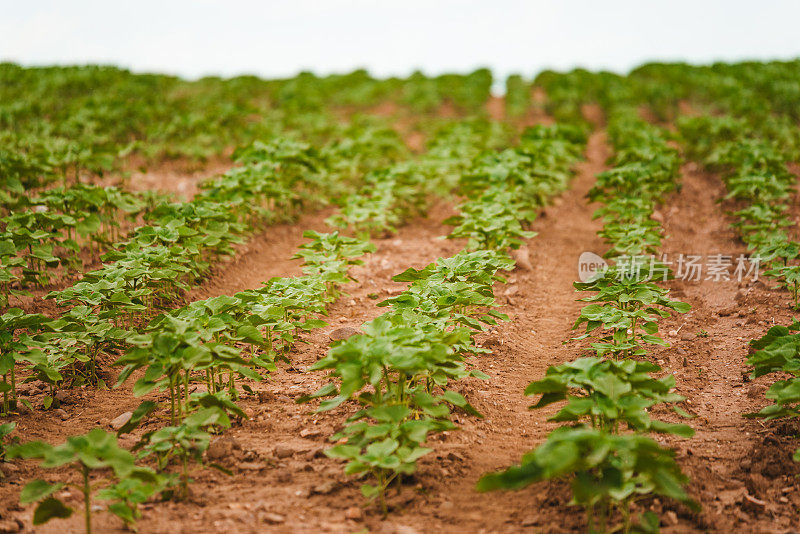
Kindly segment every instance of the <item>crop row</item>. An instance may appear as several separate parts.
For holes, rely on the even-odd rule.
[[[212,435],[231,425],[231,418],[245,416],[235,403],[239,395],[237,379],[262,380],[262,373],[273,369],[276,358],[286,359],[300,332],[326,325],[318,318],[339,294],[339,286],[348,281],[347,269],[375,247],[366,242],[334,234],[305,233],[311,242],[301,246],[296,257],[304,259],[303,277],[270,279],[261,289],[194,302],[175,310],[166,311],[146,321],[155,310],[168,308],[178,293],[207,272],[211,259],[232,253],[232,245],[241,241],[247,230],[291,216],[307,204],[330,193],[329,188],[348,184],[336,176],[355,173],[357,167],[337,165],[337,149],[318,152],[301,143],[279,140],[268,144],[258,143],[236,155],[239,166],[204,185],[193,201],[158,205],[145,216],[156,223],[136,228],[104,258],[112,262],[86,275],[74,286],[50,295],[61,303],[75,305],[57,321],[11,309],[4,317],[3,376],[4,414],[15,408],[15,363],[29,364],[28,380],[40,379],[51,385],[51,394],[44,399],[45,409],[53,402],[55,386],[86,381],[102,384],[97,372],[98,356],[124,351],[114,364],[123,367],[118,379],[119,386],[135,373],[140,377],[133,386],[134,395],[144,395],[155,389],[169,392],[170,426],[146,433],[135,447],[136,461],[155,456],[156,470],[136,465],[132,454],[117,447],[115,438],[99,429],[71,438],[57,448],[37,441],[11,448],[6,457],[40,458],[45,468],[72,463],[83,474],[86,530],[90,531],[91,471],[112,467],[116,482],[97,493],[97,497],[113,501],[108,508],[129,525],[139,517],[137,505],[157,494],[187,497],[190,459],[200,461]],[[35,525],[73,512],[51,495],[62,486],[37,480],[27,485],[20,496],[23,503],[40,501],[33,515]],[[346,139],[332,147],[346,151],[360,141],[360,151],[373,152],[364,165],[376,165],[402,154],[399,138],[373,133],[365,139]],[[118,433],[129,433],[159,406],[151,400],[144,401]],[[12,423],[2,426],[3,438],[14,429]],[[202,383],[202,392],[190,394],[190,386]],[[170,473],[169,466],[178,461],[179,473]]]
[[[200,194],[190,202],[161,202],[144,213],[145,225],[137,227],[107,253],[103,267],[87,273],[72,286],[48,294],[59,304],[71,306],[58,319],[52,320],[37,314],[25,314],[15,307],[3,315],[3,358],[2,373],[3,414],[17,408],[15,363],[25,363],[33,374],[25,380],[39,379],[50,385],[50,394],[44,399],[44,408],[50,408],[58,387],[87,383],[105,385],[97,372],[100,357],[111,356],[158,311],[169,308],[185,289],[208,273],[212,261],[233,253],[233,246],[260,225],[291,217],[309,203],[320,203],[327,191],[324,183],[339,183],[336,174],[337,149],[354,141],[347,139],[322,153],[305,144],[280,139],[268,144],[258,143],[237,155],[238,165],[220,177],[204,185]],[[362,150],[379,152],[372,165],[402,153],[400,141],[395,135],[396,150],[387,152],[385,140],[360,145]],[[76,185],[81,191],[103,190]],[[31,210],[19,213],[38,213]]]
[[[8,63],[0,64],[0,178],[4,190],[27,191],[53,182],[78,183],[84,175],[102,174],[135,162],[155,163],[169,158],[199,161],[224,153],[229,147],[245,145],[286,132],[299,133],[316,144],[330,137],[332,127],[335,131],[336,115],[345,110],[350,114],[367,111],[383,102],[394,101],[418,113],[430,113],[449,103],[461,114],[480,114],[489,95],[493,75],[485,68],[466,75],[449,74],[431,78],[418,73],[406,78],[375,79],[363,70],[344,75],[320,77],[307,73],[283,80],[261,80],[247,75],[226,80],[210,77],[191,82],[163,75],[138,75],[112,67],[66,67],[28,68]]]
[[[588,281],[574,283],[576,290],[592,294],[579,300],[590,303],[583,307],[572,329],[584,331],[572,341],[592,340],[587,349],[592,355],[548,368],[545,377],[529,384],[524,393],[540,398],[531,408],[540,409],[556,403],[563,405],[550,420],[564,425],[551,432],[544,443],[525,455],[518,466],[482,477],[478,490],[517,489],[545,479],[571,479],[573,502],[585,508],[589,532],[658,530],[659,518],[650,510],[636,517],[636,502],[655,494],[695,506],[682,487],[687,481],[674,459],[674,453],[647,436],[652,432],[687,437],[694,433],[690,427],[652,418],[650,412],[659,405],[671,406],[676,413],[689,416],[675,405],[684,398],[674,392],[674,376],[654,377],[662,368],[647,361],[648,346],[667,344],[658,334],[658,321],[674,312],[685,313],[689,305],[669,298],[668,291],[653,281],[670,275],[665,266],[653,259],[662,239],[659,223],[651,218],[656,205],[676,187],[680,160],[676,150],[669,146],[663,132],[641,120],[635,110],[622,104],[609,108],[608,135],[615,152],[610,161],[612,168],[598,175],[596,183],[589,193],[589,199],[603,204],[594,215],[604,220],[600,235],[609,247],[606,256],[617,261]]]

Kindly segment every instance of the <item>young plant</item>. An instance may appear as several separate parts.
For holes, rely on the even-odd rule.
[[[540,400],[530,408],[539,409],[554,403],[566,401],[566,405],[548,420],[575,423],[585,421],[593,428],[616,434],[621,433],[623,423],[629,429],[640,433],[655,432],[691,437],[694,433],[688,425],[674,424],[652,419],[648,411],[657,404],[675,404],[686,399],[674,392],[675,378],[671,375],[658,379],[650,375],[660,372],[661,368],[655,364],[627,359],[620,361],[608,360],[595,357],[586,357],[557,366],[549,367],[544,378],[529,384],[525,391],[525,395],[541,395]],[[681,416],[690,417],[687,413],[676,406],[671,408]]]
[[[339,379],[340,385],[331,382],[312,395],[301,398],[297,402],[306,402],[315,398],[330,397],[320,404],[319,411],[332,409],[354,397],[363,408],[348,419],[343,430],[332,437],[333,442],[347,438],[346,443],[335,446],[326,454],[349,460],[345,473],[357,475],[371,474],[375,483],[362,485],[362,492],[369,500],[378,499],[383,514],[387,513],[385,494],[389,484],[403,474],[413,473],[417,459],[432,450],[423,446],[429,433],[452,429],[449,405],[460,407],[468,413],[480,415],[458,392],[445,389],[449,380],[471,375],[485,377],[482,373],[471,373],[465,370],[462,359],[452,347],[467,344],[471,334],[463,328],[446,332],[426,317],[392,313],[382,316],[363,326],[365,334],[352,337],[333,346],[328,355],[312,366],[311,370],[331,369],[331,376]]]
[[[68,437],[65,443],[55,447],[43,442],[28,442],[11,448],[8,452],[9,458],[39,459],[43,468],[56,468],[66,465],[73,466],[80,476],[80,483],[56,483],[52,484],[40,479],[33,480],[24,487],[20,496],[20,502],[24,504],[38,502],[33,517],[33,525],[41,525],[55,518],[66,518],[72,516],[73,510],[52,494],[66,486],[76,487],[83,495],[84,503],[83,513],[86,533],[92,533],[91,510],[91,500],[98,483],[93,484],[92,473],[111,471],[112,479],[121,482],[127,480],[138,480],[146,484],[152,491],[148,497],[156,493],[160,488],[160,478],[149,468],[136,466],[133,455],[129,452],[119,447],[115,436],[97,427],[86,434]],[[137,503],[132,500],[125,503],[128,512],[134,516]]]
[[[168,426],[157,430],[145,433],[140,440],[134,447],[134,451],[140,449],[139,458],[144,458],[154,455],[157,460],[157,469],[163,474],[174,458],[180,463],[180,471],[177,477],[167,476],[167,486],[178,485],[178,498],[184,500],[189,497],[189,485],[191,481],[189,470],[189,462],[193,460],[202,465],[202,456],[209,446],[211,435],[208,430],[212,427],[226,428],[230,427],[230,420],[223,409],[215,405],[210,405],[184,418],[179,425]],[[219,465],[213,463],[209,465],[230,475],[230,471]]]
[[[597,293],[579,300],[583,302],[592,302],[581,310],[580,315],[573,325],[573,330],[584,326],[585,333],[573,339],[596,338],[591,346],[599,355],[610,354],[616,357],[641,356],[645,351],[644,346],[648,344],[668,345],[658,334],[657,320],[669,316],[670,312],[685,313],[690,309],[689,304],[668,298],[669,290],[657,285],[650,280],[660,276],[665,280],[672,275],[665,265],[652,259],[638,258],[620,258],[616,265],[608,267],[586,282],[574,282],[574,287],[579,291],[593,291]]]
[[[242,358],[241,350],[236,347],[214,340],[214,334],[227,328],[222,321],[205,325],[164,314],[157,324],[158,328],[151,333],[130,337],[129,342],[134,346],[114,364],[124,366],[117,383],[119,385],[126,381],[135,370],[146,367],[145,374],[136,381],[133,390],[135,395],[141,396],[156,388],[169,390],[171,424],[175,425],[182,413],[189,413],[189,386],[194,371],[204,373],[210,391],[216,391],[219,385],[219,378],[223,372],[228,372],[227,386],[235,397],[235,375],[242,375],[255,380],[261,380],[261,376]]]
[[[772,327],[762,338],[749,342],[754,351],[748,359],[747,364],[753,366],[752,379],[772,373],[778,373],[785,378],[774,382],[766,392],[766,398],[774,402],[758,412],[745,414],[745,417],[769,420],[786,418],[791,419],[800,418],[800,321],[796,321],[788,326],[780,325]],[[794,454],[794,460],[800,462],[800,447]]]
[[[0,374],[3,378],[0,382],[0,392],[2,392],[2,408],[0,414],[7,415],[16,408],[17,398],[15,364],[36,344],[27,333],[19,333],[20,330],[35,328],[43,322],[44,317],[38,314],[25,314],[20,308],[12,308],[0,317]]]
[[[14,438],[6,439],[14,430],[16,426],[16,422],[11,422],[0,425],[0,462],[4,462],[6,459],[6,454],[8,446],[18,440]]]
[[[586,510],[588,532],[631,532],[636,525],[638,531],[653,532],[658,531],[659,519],[651,512],[645,512],[637,522],[630,512],[636,501],[650,495],[656,495],[676,500],[697,511],[700,507],[688,496],[683,487],[689,480],[681,471],[674,458],[674,451],[663,448],[655,441],[643,435],[633,434],[620,435],[584,426],[558,428],[551,433],[543,444],[523,456],[520,464],[499,472],[485,475],[478,481],[477,490],[484,491],[520,489],[539,481],[563,478],[571,480],[573,502]],[[615,526],[611,526],[618,515],[621,522]]]

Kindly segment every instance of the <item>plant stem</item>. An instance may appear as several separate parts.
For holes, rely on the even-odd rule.
[[[172,375],[169,380],[170,394],[170,417],[171,425],[175,426],[176,422],[175,411],[175,396],[174,389],[175,385],[174,383],[175,381]]]
[[[91,534],[91,513],[90,502],[91,490],[89,480],[89,470],[87,466],[82,464],[83,485],[84,503],[85,529],[87,534]]]

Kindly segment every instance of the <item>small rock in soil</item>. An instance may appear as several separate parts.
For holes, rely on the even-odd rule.
[[[273,524],[280,524],[285,522],[285,518],[283,515],[271,512],[263,512],[258,515],[260,521],[264,523]]]
[[[332,341],[336,341],[348,339],[350,337],[359,333],[355,328],[349,327],[339,327],[330,332],[329,337]]]
[[[737,310],[735,306],[730,306],[719,310],[718,313],[719,316],[724,317],[730,316],[734,314]]]
[[[12,463],[2,462],[0,465],[0,475],[7,477],[11,476],[15,474],[19,471],[19,467]]]
[[[747,493],[744,494],[744,499],[742,502],[742,507],[745,511],[750,512],[759,513],[764,511],[766,507],[766,502],[762,500],[756,498],[752,496]]]
[[[110,425],[114,430],[118,430],[128,423],[132,417],[133,413],[129,411],[121,414],[112,420],[110,421]]]
[[[265,468],[265,464],[258,462],[240,462],[238,466],[240,470],[249,471],[259,471]]]
[[[274,455],[278,458],[286,458],[290,457],[295,454],[296,450],[289,445],[285,444],[277,444],[274,449]]]
[[[60,402],[61,403],[69,403],[72,401],[71,397],[66,391],[60,390],[55,393],[54,398]]]
[[[303,429],[300,433],[300,436],[305,438],[310,437],[317,437],[321,435],[322,434],[320,430],[316,428],[305,428],[307,429]]]
[[[684,341],[690,341],[694,339],[695,337],[694,335],[688,332],[685,332],[681,334],[681,340]]]
[[[327,494],[331,493],[338,487],[338,483],[335,481],[327,481],[313,487],[312,493],[319,494]]]
[[[69,416],[65,410],[61,409],[57,409],[53,410],[52,415],[59,418],[63,421],[64,420],[68,420]]]
[[[214,440],[210,443],[206,453],[209,459],[220,460],[231,457],[234,450],[241,447],[237,447],[238,443],[230,436],[224,436]]]
[[[667,511],[665,515],[666,523],[671,526],[677,526],[679,522],[678,517],[675,511],[670,510],[668,511]]]
[[[527,246],[523,246],[516,250],[511,250],[511,255],[515,261],[518,267],[526,271],[533,271],[533,267],[530,258],[530,254],[529,250]]]
[[[524,527],[528,527],[537,525],[539,521],[536,517],[529,517],[522,520],[521,525]]]
[[[358,520],[362,519],[363,515],[361,508],[357,507],[349,507],[345,512],[345,518],[353,520]]]

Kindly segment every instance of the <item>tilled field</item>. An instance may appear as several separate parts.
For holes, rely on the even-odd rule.
[[[289,351],[260,381],[240,377],[237,404],[246,417],[234,417],[230,428],[215,433],[202,456],[207,468],[192,465],[188,497],[181,499],[150,499],[140,505],[139,532],[377,532],[408,534],[419,532],[585,532],[587,519],[581,507],[573,504],[568,476],[535,482],[518,491],[477,492],[480,477],[518,463],[525,453],[540,446],[561,425],[553,420],[557,406],[529,410],[536,399],[522,394],[530,382],[542,379],[549,369],[592,351],[587,341],[569,341],[581,332],[572,328],[584,305],[575,289],[581,252],[603,253],[623,241],[600,237],[609,220],[592,217],[610,198],[596,195],[598,180],[614,167],[614,155],[624,150],[615,135],[614,113],[584,103],[579,110],[591,128],[580,161],[571,165],[573,175],[564,191],[549,191],[521,247],[510,252],[516,265],[493,287],[494,307],[509,317],[473,334],[477,346],[486,350],[468,361],[489,378],[466,376],[450,382],[446,388],[463,395],[482,417],[452,406],[452,428],[428,434],[425,444],[433,450],[416,460],[416,470],[386,488],[386,513],[362,496],[361,481],[343,472],[344,462],[325,454],[334,436],[360,408],[354,397],[329,410],[317,411],[321,401],[297,402],[331,382],[326,373],[309,368],[388,309],[377,304],[405,294],[409,283],[393,281],[391,277],[476,248],[473,234],[447,239],[455,224],[444,221],[465,212],[475,197],[460,191],[431,200],[421,210],[405,212],[396,230],[370,231],[375,248],[348,270],[352,280],[339,284],[342,294],[328,303],[324,326],[301,332]],[[665,314],[656,329],[669,346],[653,343],[636,358],[658,365],[657,377],[673,375],[683,417],[661,405],[647,406],[649,415],[669,423],[686,423],[695,430],[692,438],[653,432],[654,441],[674,452],[677,464],[688,477],[687,494],[702,507],[697,511],[663,495],[647,494],[630,506],[633,513],[655,512],[663,532],[795,532],[800,520],[800,464],[792,460],[800,428],[793,418],[774,421],[743,417],[770,404],[765,396],[776,377],[751,378],[749,341],[762,337],[771,326],[792,324],[793,298],[767,277],[715,277],[703,272],[694,279],[677,278],[660,283],[672,297],[691,305],[689,312]],[[666,149],[681,163],[670,186],[646,218],[662,233],[657,252],[677,270],[679,256],[737,256],[749,253],[732,213],[747,206],[744,197],[730,198],[726,170],[701,164],[671,139]],[[140,368],[118,388],[62,387],[56,395],[56,408],[40,409],[49,392],[41,381],[29,380],[16,386],[20,396],[35,408],[22,407],[12,416],[17,437],[54,444],[97,427],[116,431],[144,399],[158,402],[158,409],[134,429],[119,436],[118,446],[128,450],[149,433],[170,423],[170,394],[164,390],[134,396],[134,381],[147,376]],[[262,226],[233,248],[233,254],[215,260],[201,281],[184,292],[174,306],[257,289],[274,277],[300,278],[309,265],[293,255],[309,240],[304,231],[331,232],[330,220],[344,208],[328,206],[305,211],[294,220]],[[0,531],[81,532],[84,520],[80,513],[33,527],[31,504],[17,504],[21,488],[32,479],[78,480],[77,471],[67,467],[44,470],[31,460],[0,463]],[[171,164],[156,172],[134,171],[127,184],[133,191],[159,189],[190,198],[203,190],[202,181],[225,172],[224,159],[188,171]],[[429,157],[422,132],[395,104],[372,108],[373,115],[390,119],[414,159]],[[10,301],[27,312],[56,317],[69,308],[41,298],[76,281],[68,277]],[[516,136],[527,127],[554,123],[543,111],[544,93],[537,87],[532,96],[538,104],[512,124]],[[92,505],[95,532],[120,532],[122,524],[98,502]],[[491,123],[507,122],[505,100],[493,96],[484,107]],[[790,237],[797,239],[798,197],[792,190],[785,216]],[[107,355],[100,358],[101,377],[111,386],[120,370]],[[76,510],[82,510],[83,496],[73,487],[54,494]],[[642,112],[653,127],[675,132],[676,123]],[[187,385],[187,394],[207,392],[207,384],[200,378]],[[440,120],[455,120],[456,112],[445,105],[434,114]],[[402,178],[393,178],[395,194],[403,188]],[[510,190],[511,196],[527,192],[522,188]]]

